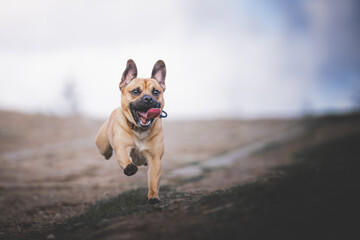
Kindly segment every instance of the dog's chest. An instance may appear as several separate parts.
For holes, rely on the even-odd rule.
[[[144,152],[142,151],[147,150],[147,146],[145,141],[139,140],[140,141],[135,141],[135,144],[134,149],[135,149],[140,152]]]
[[[146,138],[148,136],[148,132],[146,131],[133,131],[133,133],[137,136],[138,140],[137,138],[136,143],[138,142],[141,143],[142,139]]]
[[[133,163],[138,166],[145,165],[147,164],[147,161],[145,151],[147,150],[147,146],[146,145],[143,141],[139,140],[140,141],[135,141],[135,143],[136,145],[130,149],[130,153],[129,154]]]

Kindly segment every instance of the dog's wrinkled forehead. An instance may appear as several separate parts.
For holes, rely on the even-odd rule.
[[[131,91],[138,88],[142,91],[151,91],[154,89],[159,90],[157,91],[162,92],[162,89],[160,85],[156,80],[149,78],[146,79],[142,78],[135,78],[126,86],[124,90]]]

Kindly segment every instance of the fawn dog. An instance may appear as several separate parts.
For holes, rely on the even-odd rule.
[[[114,151],[118,162],[125,175],[130,176],[137,172],[138,166],[145,165],[149,165],[148,174],[148,193],[147,197],[150,204],[154,204],[160,202],[159,193],[159,187],[162,170],[162,164],[161,159],[164,152],[162,121],[160,117],[164,104],[163,93],[166,89],[165,85],[166,69],[165,63],[161,60],[157,61],[153,68],[151,78],[137,78],[137,68],[135,62],[130,59],[127,63],[125,71],[123,73],[119,86],[121,93],[121,106],[115,109],[111,114],[108,120],[103,124],[98,133],[96,139],[96,144],[102,155],[107,159],[111,157]]]

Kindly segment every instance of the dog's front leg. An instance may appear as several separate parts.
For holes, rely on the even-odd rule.
[[[115,149],[117,160],[120,166],[123,170],[125,175],[129,176],[134,175],[137,171],[138,170],[137,166],[132,163],[130,159],[129,154],[126,148],[122,147]]]
[[[149,161],[148,160],[149,165],[148,174],[148,201],[150,204],[154,204],[160,202],[159,194],[160,176],[161,178],[162,169],[162,165],[161,158],[159,157],[155,157]]]

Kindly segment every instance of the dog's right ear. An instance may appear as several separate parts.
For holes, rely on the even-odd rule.
[[[135,62],[131,59],[130,58],[127,62],[126,68],[124,72],[123,73],[120,84],[119,85],[120,90],[122,91],[125,86],[130,83],[131,80],[137,77],[137,68]]]

